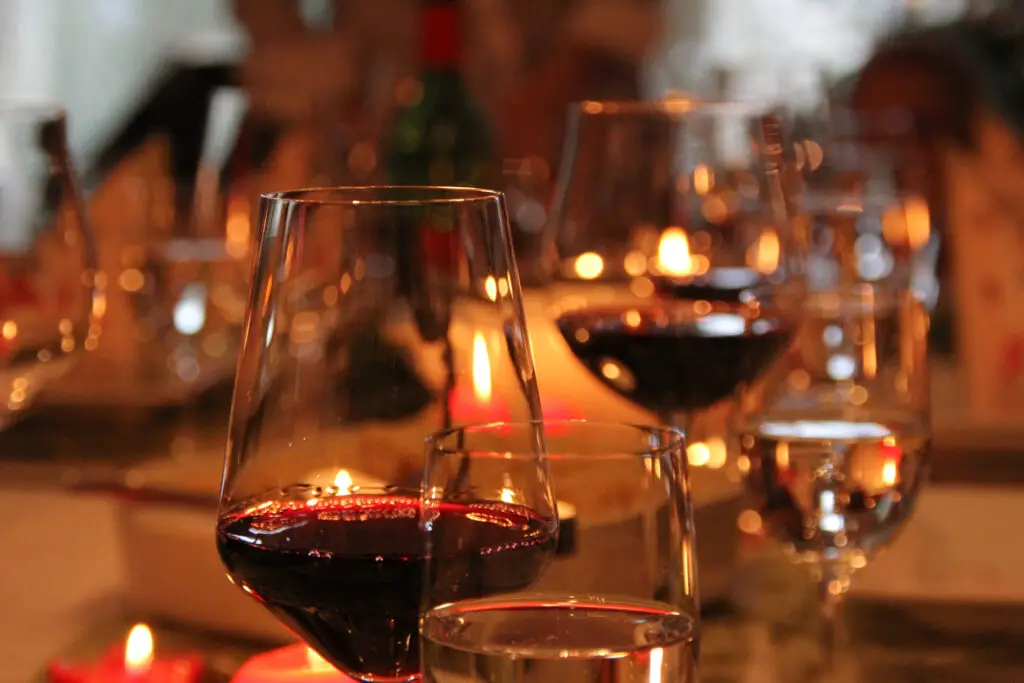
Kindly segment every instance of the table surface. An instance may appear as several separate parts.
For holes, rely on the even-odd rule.
[[[131,620],[120,611],[119,588],[124,578],[119,562],[116,508],[111,501],[50,490],[38,492],[0,488],[0,545],[22,561],[0,563],[0,674],[0,683],[38,682],[46,663],[57,657],[73,659],[92,657],[123,637]],[[1024,608],[901,605],[853,602],[848,613],[858,679],[875,683],[967,683],[1018,683],[1024,679]],[[812,628],[797,607],[780,611],[772,607],[768,620],[733,614],[708,615],[702,626],[701,683],[797,683],[812,680],[816,658]],[[209,680],[225,680],[232,668],[258,647],[204,635],[157,627],[157,643],[169,648],[203,649],[220,677]]]

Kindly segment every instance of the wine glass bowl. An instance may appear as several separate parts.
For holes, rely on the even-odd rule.
[[[698,635],[698,602],[691,501],[683,437],[675,429],[589,421],[544,421],[543,429],[550,495],[536,483],[536,435],[541,423],[500,423],[468,426],[436,434],[429,442],[422,507],[428,552],[422,632],[424,679],[429,682],[467,678],[495,680],[660,680],[679,683],[692,682]],[[467,557],[450,549],[455,537],[448,525],[436,521],[451,505],[468,505],[504,521],[513,510],[517,520],[548,516],[553,496],[558,514],[557,545],[528,524],[507,525],[505,536],[480,557]],[[452,592],[469,584],[501,589],[490,595],[468,599]],[[550,552],[534,550],[542,537]]]
[[[930,437],[926,342],[928,318],[922,303],[908,288],[889,289],[862,284],[844,289],[812,293],[807,297],[798,361],[778,387],[764,395],[764,404],[742,420],[741,451],[749,467],[746,477],[748,489],[768,532],[798,558],[813,563],[836,563],[851,570],[861,567],[877,550],[890,542],[911,512],[927,471]]]
[[[339,669],[360,680],[412,680],[418,676],[418,623],[422,581],[423,540],[418,527],[424,437],[438,429],[500,416],[539,419],[539,402],[502,195],[496,192],[458,188],[368,187],[303,190],[264,196],[261,208],[260,237],[234,397],[218,524],[218,545],[230,577]]]
[[[85,352],[97,348],[105,299],[102,295],[104,279],[96,274],[94,245],[67,144],[65,114],[60,108],[36,104],[0,101],[0,397],[0,426],[5,426],[25,411],[46,387],[63,376]]]
[[[790,224],[790,202],[784,176],[790,160],[784,154],[785,130],[780,116],[759,104],[680,102],[613,104],[585,102],[572,109],[549,229],[557,254],[552,294],[555,318],[571,349],[601,382],[672,424],[685,425],[689,414],[731,397],[739,388],[754,381],[787,347],[795,331],[802,288],[804,246]]]

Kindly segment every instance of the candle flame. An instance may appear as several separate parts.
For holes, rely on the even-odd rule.
[[[306,658],[309,669],[314,672],[333,671],[335,670],[333,666],[324,659],[321,655],[311,648],[307,647],[306,650]]]
[[[677,276],[683,276],[693,274],[694,266],[687,235],[683,229],[678,227],[670,227],[665,230],[660,239],[658,249],[658,261],[659,269],[664,273]]]
[[[153,638],[150,629],[144,624],[136,624],[130,631],[126,643],[124,659],[125,672],[135,675],[144,674],[149,671],[153,660]]]
[[[492,394],[491,366],[483,333],[477,331],[474,336],[472,358],[472,378],[474,395],[478,402],[487,403],[491,400]]]
[[[340,469],[337,473],[334,479],[334,487],[338,490],[337,495],[348,495],[352,492],[353,484],[353,480],[349,472],[345,469]]]

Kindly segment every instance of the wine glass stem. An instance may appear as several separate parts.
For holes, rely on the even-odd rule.
[[[846,653],[847,639],[845,617],[845,604],[850,582],[849,570],[830,564],[826,564],[821,567],[818,579],[819,598],[821,613],[820,636],[823,670],[823,681],[829,683],[838,683],[844,680],[845,669],[843,662]]]

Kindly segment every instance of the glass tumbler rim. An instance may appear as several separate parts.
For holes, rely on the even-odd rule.
[[[537,458],[537,453],[492,448],[453,447],[445,444],[449,440],[471,432],[501,436],[512,430],[518,431],[539,426],[545,430],[550,427],[572,428],[591,427],[627,432],[656,439],[664,439],[663,443],[652,443],[642,449],[626,449],[609,447],[597,452],[577,452],[545,450],[544,457],[549,461],[593,460],[654,459],[673,452],[684,452],[686,445],[685,435],[680,429],[668,426],[650,425],[623,421],[579,419],[533,420],[481,422],[461,425],[437,431],[428,436],[425,441],[432,456],[448,457],[469,455],[477,459],[532,460]]]
[[[261,194],[261,199],[266,202],[273,202],[291,205],[338,206],[378,206],[389,207],[462,204],[467,205],[488,204],[499,200],[504,196],[501,191],[483,188],[434,185],[383,185],[324,186],[302,188]]]

